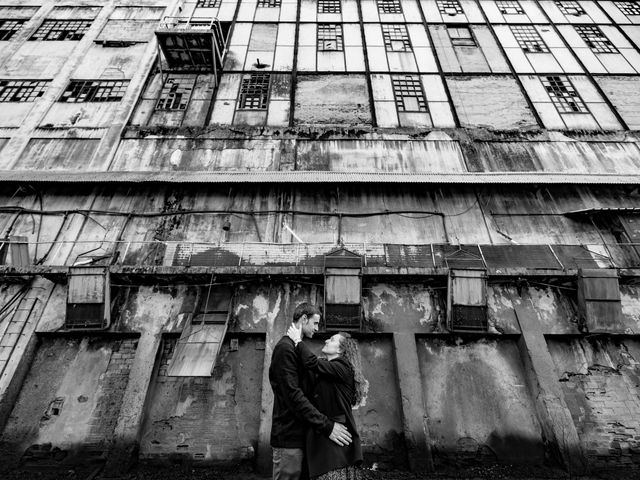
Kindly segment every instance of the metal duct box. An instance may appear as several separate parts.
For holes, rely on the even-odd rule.
[[[578,311],[581,320],[589,332],[595,333],[602,332],[621,332],[620,322],[622,311],[619,284],[617,271],[613,269],[580,269],[578,275]]]
[[[330,253],[325,256],[325,287],[324,316],[325,330],[332,330],[359,331],[361,327],[362,311],[361,307],[362,287],[362,257],[343,248]]]
[[[452,269],[449,273],[448,284],[448,321],[449,329],[453,331],[483,332],[488,330],[487,315],[487,276],[485,270],[456,270]]]
[[[81,266],[77,267],[70,267],[68,275],[68,286],[65,328],[70,329],[106,329],[110,324],[110,284],[108,267]]]

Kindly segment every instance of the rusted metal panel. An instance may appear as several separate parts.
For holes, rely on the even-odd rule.
[[[545,245],[482,245],[482,254],[486,262],[488,268],[517,268],[540,269],[561,269],[562,267],[556,258],[549,246]]]

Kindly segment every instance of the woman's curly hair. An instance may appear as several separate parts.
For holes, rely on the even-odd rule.
[[[352,399],[352,405],[357,408],[359,406],[364,405],[368,393],[369,383],[363,375],[359,350],[358,345],[355,339],[353,339],[349,333],[340,331],[338,334],[341,338],[340,342],[341,354],[352,366],[354,374],[354,395]]]

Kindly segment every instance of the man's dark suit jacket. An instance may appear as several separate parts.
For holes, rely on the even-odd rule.
[[[295,350],[294,342],[288,337],[284,335],[275,346],[269,371],[269,379],[274,395],[274,402],[271,435],[271,446],[278,448],[305,448],[305,430],[310,427],[325,436],[329,436],[333,428],[334,422],[318,411],[306,396],[302,386],[304,377],[309,374],[303,368],[301,361]]]

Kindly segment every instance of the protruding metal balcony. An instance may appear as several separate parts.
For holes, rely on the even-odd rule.
[[[226,48],[226,37],[228,30],[216,18],[208,17],[165,17],[161,22],[156,32],[159,47],[166,61],[167,69],[172,71],[189,72],[213,72],[217,74],[222,65]]]

